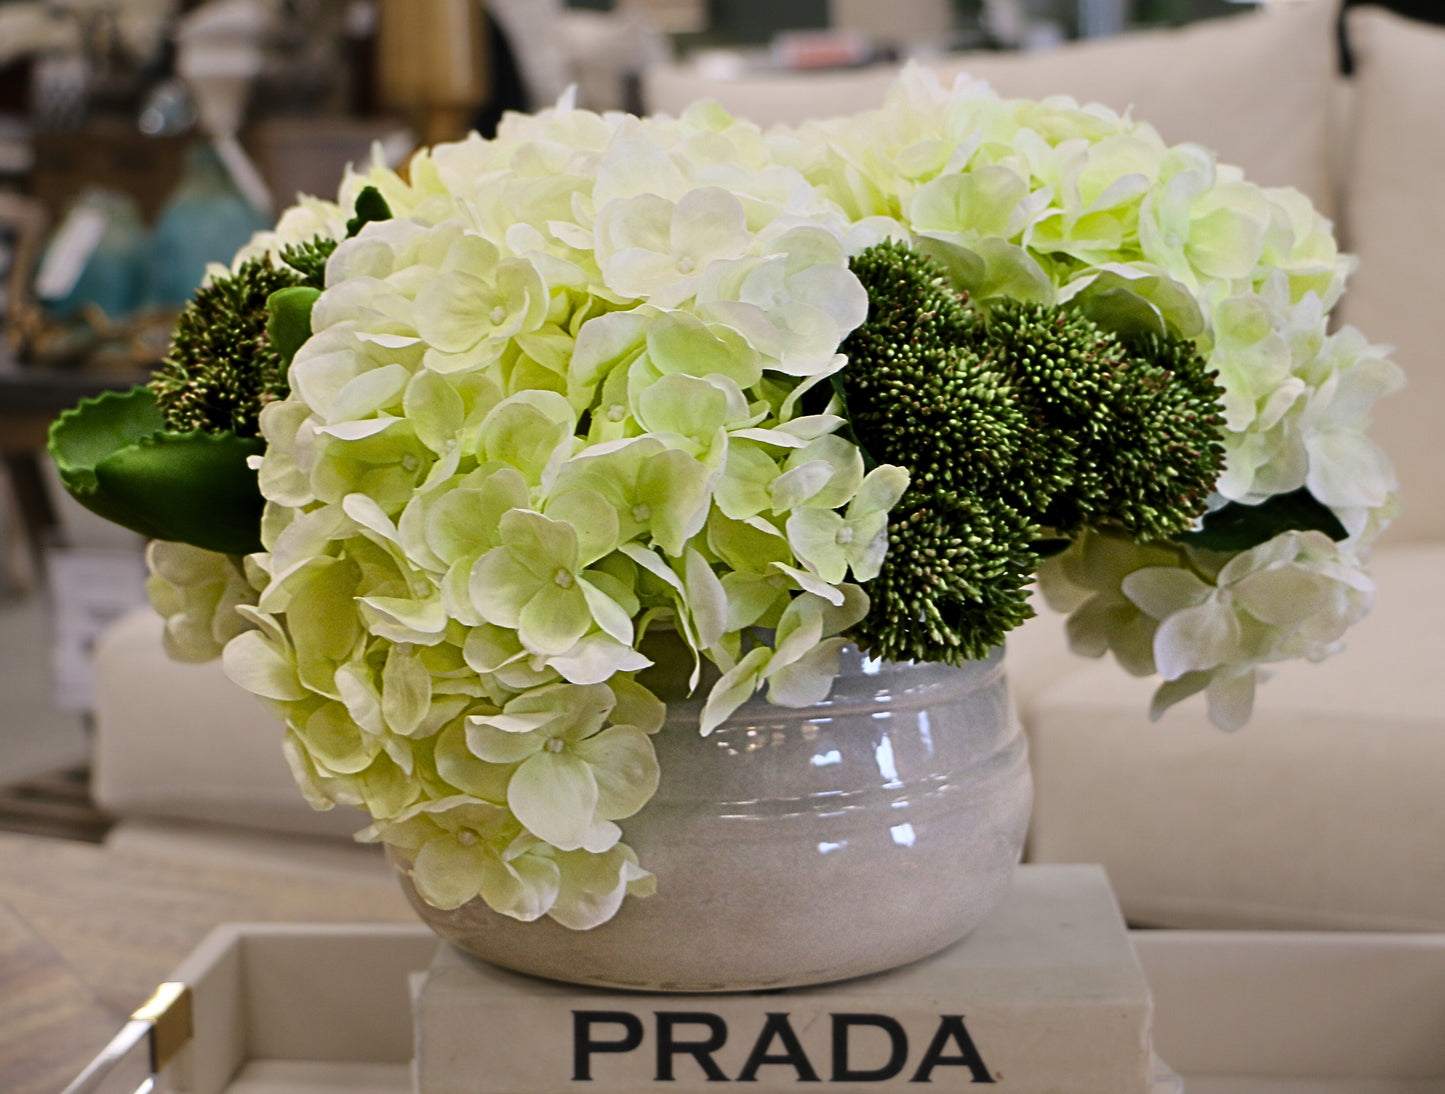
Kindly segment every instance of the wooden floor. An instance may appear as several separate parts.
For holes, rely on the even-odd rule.
[[[375,859],[376,870],[347,877],[333,876],[320,883],[312,872],[290,866],[167,854],[0,832],[0,1094],[58,1094],[124,1023],[125,1019],[218,924],[234,922],[379,922],[416,924],[416,916],[384,862]]]
[[[0,788],[0,830],[96,843],[100,843],[114,822],[97,809],[91,801],[88,769],[80,767],[57,771]]]

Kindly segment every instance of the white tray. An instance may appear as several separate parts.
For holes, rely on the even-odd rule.
[[[1140,931],[1131,933],[1156,999],[1155,1049],[1186,1080],[1186,1094],[1445,1094],[1445,935],[1337,933]],[[229,925],[216,929],[176,972],[174,978],[193,987],[195,1034],[190,1046],[165,1071],[171,1090],[186,1094],[410,1094],[412,1041],[407,974],[429,965],[436,937],[421,926]]]

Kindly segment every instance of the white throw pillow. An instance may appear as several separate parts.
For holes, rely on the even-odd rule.
[[[1445,456],[1442,452],[1441,419],[1445,412],[1445,363],[1441,332],[1442,299],[1445,295],[1445,110],[1445,29],[1409,20],[1379,9],[1359,9],[1350,14],[1349,32],[1356,59],[1353,142],[1345,188],[1350,245],[1361,261],[1340,306],[1343,320],[1360,328],[1371,340],[1396,346],[1395,360],[1405,369],[1409,386],[1404,393],[1379,403],[1374,434],[1384,442],[1399,472],[1405,511],[1388,533],[1390,541],[1445,539]]]
[[[1323,0],[1274,11],[1236,15],[1172,30],[1143,32],[1067,45],[1046,52],[1013,54],[983,53],[951,55],[933,65],[947,78],[964,71],[986,79],[1004,96],[1039,98],[1064,93],[1083,101],[1096,101],[1149,122],[1171,143],[1190,141],[1216,149],[1223,161],[1241,165],[1252,180],[1264,185],[1292,185],[1304,191],[1328,217],[1335,209],[1331,150],[1336,51],[1333,32],[1333,5]],[[647,110],[676,114],[697,98],[715,98],[734,113],[764,125],[851,113],[877,105],[897,71],[888,65],[844,72],[747,75],[734,80],[710,80],[689,66],[668,66],[648,71],[643,84]]]
[[[1098,102],[1152,124],[1169,143],[1193,142],[1215,150],[1221,161],[1242,166],[1251,180],[1264,186],[1294,186],[1305,192],[1326,216],[1334,216],[1336,200],[1332,155],[1336,53],[1333,5],[1324,0],[1205,21],[1181,29],[1144,32],[1071,44],[1042,54],[982,54],[950,59],[940,73],[966,72],[985,79],[1004,96],[1034,98],[1065,93],[1079,100]]]

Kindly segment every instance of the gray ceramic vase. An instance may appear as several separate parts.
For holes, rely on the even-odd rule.
[[[639,814],[623,822],[624,838],[658,879],[656,896],[627,900],[613,919],[590,931],[575,932],[546,919],[526,924],[492,912],[479,898],[451,912],[431,908],[418,898],[401,868],[402,883],[420,914],[442,938],[496,965],[552,979],[606,987],[685,992],[754,990],[828,982],[893,968],[940,950],[972,930],[1001,896],[1020,857],[1032,802],[1026,743],[1008,699],[1001,652],[962,667],[870,661],[848,646],[830,697],[814,707],[787,710],[755,697],[705,739],[697,732],[699,701],[670,702],[668,721],[654,739],[663,775],[657,795]]]

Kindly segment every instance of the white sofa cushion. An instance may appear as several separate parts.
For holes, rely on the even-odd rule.
[[[1445,545],[1405,545],[1378,552],[1373,569],[1379,588],[1376,610],[1350,633],[1348,650],[1318,665],[1289,663],[1259,691],[1252,723],[1234,735],[1210,727],[1198,699],[1174,708],[1155,726],[1146,719],[1152,681],[1129,678],[1113,663],[1097,663],[1035,696],[1027,712],[1037,794],[1029,856],[1043,862],[1101,862],[1106,866],[1126,914],[1138,923],[1175,927],[1257,927],[1445,930],[1445,688],[1441,682],[1441,620],[1445,615]]]
[[[1197,142],[1217,150],[1222,160],[1242,166],[1253,180],[1263,185],[1299,187],[1329,216],[1336,206],[1332,157],[1335,77],[1334,5],[1318,0],[1269,12],[1231,16],[1175,30],[1145,32],[1072,44],[1039,53],[954,55],[932,63],[947,80],[962,72],[985,78],[1004,96],[1038,98],[1060,93],[1127,111],[1155,126],[1168,142]],[[877,106],[897,72],[891,65],[851,71],[798,74],[756,74],[729,81],[708,80],[688,66],[663,66],[644,73],[643,96],[648,111],[676,114],[697,98],[715,98],[733,113],[765,125],[846,114]]]
[[[1251,180],[1265,186],[1293,186],[1303,190],[1326,216],[1333,216],[1337,205],[1332,155],[1335,127],[1336,54],[1333,5],[1322,0],[1206,21],[1175,30],[1149,31],[1070,44],[1042,54],[978,54],[939,66],[942,74],[967,73],[985,79],[1004,96],[1029,98],[1065,93],[1081,101],[1095,101],[1150,123],[1171,143],[1194,142],[1215,150],[1221,161],[1242,166]]]
[[[229,825],[310,836],[347,837],[370,822],[361,812],[346,807],[318,813],[308,806],[293,782],[282,752],[283,728],[261,702],[225,677],[218,662],[195,664],[174,663],[162,650],[162,621],[148,606],[127,614],[105,631],[96,647],[96,730],[93,760],[93,791],[99,806],[119,817],[145,816]]]
[[[1400,475],[1404,512],[1388,533],[1391,542],[1445,538],[1445,466],[1440,437],[1440,420],[1445,411],[1445,362],[1442,358],[1440,317],[1441,255],[1445,253],[1445,203],[1441,194],[1445,173],[1445,129],[1441,105],[1445,95],[1445,30],[1371,8],[1351,12],[1349,30],[1356,61],[1353,138],[1346,183],[1348,232],[1360,264],[1339,309],[1344,321],[1359,327],[1373,341],[1392,344],[1410,385],[1405,393],[1382,401],[1375,412],[1377,436],[1385,439]]]
[[[1063,617],[1042,603],[1042,597],[1036,593],[1032,597],[1033,607],[1040,614],[1007,634],[1005,664],[1011,700],[1026,725],[1035,699],[1057,687],[1061,681],[1076,673],[1092,668],[1091,662],[1073,653],[1068,647]]]

